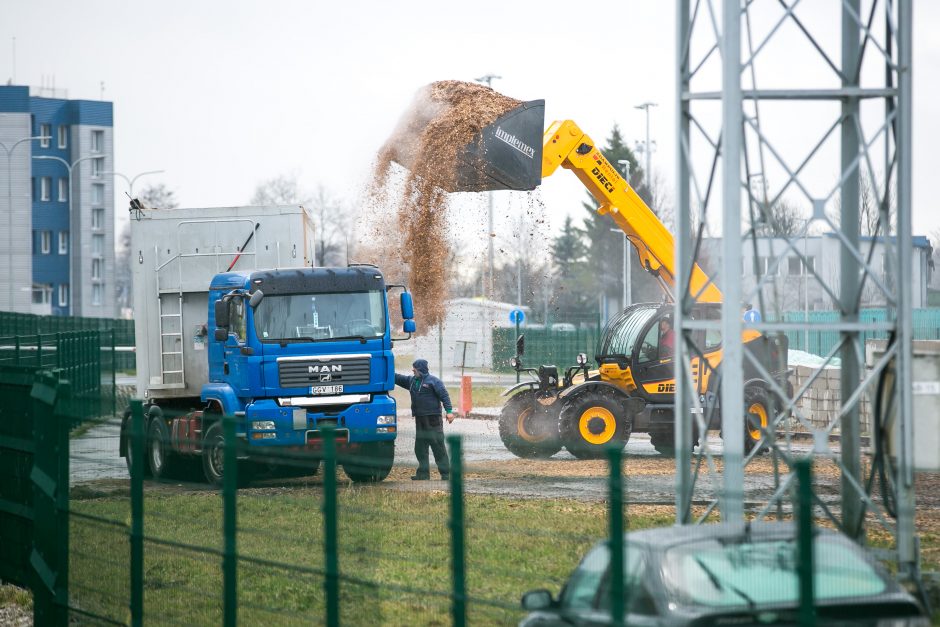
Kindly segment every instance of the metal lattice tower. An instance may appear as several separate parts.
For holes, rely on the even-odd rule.
[[[897,465],[888,467],[897,508],[888,506],[866,475],[859,410],[863,399],[873,400],[883,372],[893,367],[899,382],[911,382],[912,334],[911,253],[911,0],[832,0],[826,3],[791,0],[677,0],[677,249],[679,278],[674,327],[682,339],[677,348],[677,522],[692,522],[692,502],[708,503],[700,521],[717,508],[724,520],[740,520],[745,514],[745,502],[758,518],[783,513],[793,481],[793,460],[810,455],[838,470],[839,495],[814,495],[815,508],[850,536],[863,540],[866,524],[880,524],[894,536],[897,564],[907,576],[916,576],[910,385],[895,385],[886,403],[899,419],[902,445]],[[826,426],[812,422],[801,399],[823,370],[822,366],[792,392],[774,381],[767,369],[744,349],[741,333],[750,328],[769,335],[790,331],[826,331],[839,334],[835,346],[824,358],[823,367],[841,358],[841,404]],[[773,496],[756,500],[748,498],[747,466],[765,457],[756,449],[745,455],[745,365],[763,375],[780,404],[763,432],[774,471]],[[837,321],[785,320],[779,314],[788,309],[773,286],[776,269],[795,255],[805,274],[836,305]],[[694,319],[689,284],[692,260],[706,267],[702,238],[721,234],[720,264],[710,264],[710,275],[724,293],[720,320]],[[801,225],[758,263],[759,234],[777,230],[779,215],[771,209],[786,201],[800,209]],[[707,373],[701,356],[706,336],[721,333],[723,356],[714,398],[697,394],[695,381]],[[805,237],[825,233],[839,243],[840,268],[819,268],[807,257]],[[704,436],[694,457],[692,451],[693,424],[702,434],[717,415],[715,399],[719,400],[723,440],[723,472],[718,472],[715,446]],[[859,317],[863,291],[878,293],[888,309],[886,319],[877,322]],[[864,333],[889,335],[884,355],[866,370]],[[862,237],[859,214],[866,184],[872,190],[875,221],[870,237]],[[742,302],[757,302],[765,320],[745,323],[740,312]],[[755,286],[742,281],[744,250],[754,252]],[[791,437],[796,429],[812,434],[811,446]],[[877,241],[884,250],[883,266],[873,259]],[[830,444],[830,436],[839,433],[839,444]]]

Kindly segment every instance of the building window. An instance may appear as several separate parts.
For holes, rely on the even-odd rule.
[[[67,143],[68,135],[68,126],[60,125],[57,130],[58,130],[58,148],[63,149],[67,148],[68,142]]]
[[[104,209],[100,208],[93,208],[92,213],[91,228],[94,230],[99,230],[103,229],[104,215]]]
[[[792,276],[801,275],[802,263],[799,257],[791,255],[792,256],[788,256],[788,275]]]
[[[45,230],[40,232],[40,250],[41,254],[49,254],[51,251],[51,231]]]
[[[102,257],[104,248],[104,235],[96,234],[92,236],[92,253],[97,257]]]
[[[103,288],[103,284],[92,284],[92,305],[101,305],[102,300]]]
[[[58,253],[61,255],[68,254],[69,232],[67,231],[60,231],[58,235]]]
[[[93,130],[91,134],[91,146],[90,151],[93,153],[99,153],[103,151],[104,137],[104,131],[98,130]]]
[[[31,200],[34,201],[36,200],[36,177],[32,177],[31,182]]]
[[[808,274],[812,271],[815,271],[815,256],[806,256],[806,261],[805,266],[809,270],[805,273]]]
[[[92,186],[91,202],[95,205],[102,205],[104,201],[104,184],[98,183],[93,183]]]
[[[93,258],[91,265],[91,278],[95,280],[100,280],[102,272],[102,259],[98,258]]]
[[[46,148],[50,147],[50,142],[52,133],[50,124],[40,124],[40,128],[39,133],[42,138],[44,138],[40,140],[40,145],[42,148]]]
[[[91,165],[91,178],[100,178],[102,173],[104,158],[95,158],[90,161]]]
[[[33,284],[32,291],[32,300],[33,304],[47,304],[51,303],[52,287],[50,284]]]
[[[40,201],[49,201],[51,198],[52,177],[40,177]]]
[[[58,178],[58,202],[68,202],[68,178]]]
[[[58,303],[60,307],[68,307],[68,298],[69,288],[68,284],[60,284],[58,287]]]

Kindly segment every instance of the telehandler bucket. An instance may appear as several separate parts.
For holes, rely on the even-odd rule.
[[[454,176],[442,177],[441,187],[449,192],[475,192],[495,190],[507,190],[526,191],[535,189],[541,182],[542,146],[544,127],[544,100],[534,100],[515,107],[482,129],[478,135],[457,155]],[[408,156],[400,155],[398,160],[404,167],[409,167]]]

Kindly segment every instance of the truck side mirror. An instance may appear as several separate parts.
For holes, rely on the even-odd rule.
[[[524,355],[525,347],[524,334],[518,337],[516,341],[516,354],[519,358]]]
[[[403,319],[409,320],[414,318],[414,310],[412,297],[409,292],[402,292],[400,299],[400,305]]]
[[[253,310],[257,307],[264,298],[264,293],[260,290],[255,290],[251,295],[249,299],[249,305]]]
[[[229,334],[227,328],[216,328],[214,334],[214,338],[216,341],[225,342],[228,338]]]
[[[215,302],[214,310],[216,327],[220,327],[225,328],[229,326],[229,301],[223,298]],[[216,339],[218,339],[218,332],[216,332]]]
[[[416,333],[416,324],[414,320],[408,319],[403,321],[403,332],[408,333]]]

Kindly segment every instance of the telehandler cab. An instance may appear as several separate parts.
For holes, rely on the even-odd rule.
[[[649,432],[653,446],[663,455],[675,454],[675,409],[674,341],[671,332],[676,275],[673,235],[599,150],[594,141],[571,120],[555,121],[544,132],[544,100],[523,103],[489,124],[464,148],[457,170],[445,191],[532,190],[560,167],[572,171],[598,203],[598,213],[610,216],[635,248],[643,268],[658,280],[667,296],[664,302],[631,305],[610,321],[602,334],[594,356],[598,370],[588,370],[587,356],[582,353],[559,381],[557,366],[544,365],[537,369],[523,368],[524,340],[518,343],[514,368],[534,374],[538,380],[519,383],[503,393],[510,397],[501,411],[500,432],[503,443],[515,455],[526,458],[546,458],[555,454],[563,446],[577,458],[597,458],[613,443],[625,445],[633,431]],[[721,377],[722,344],[720,334],[695,332],[692,339],[699,350],[691,359],[691,371],[704,415],[710,417],[706,429],[721,427],[718,387]],[[766,443],[767,428],[784,404],[751,363],[745,359],[744,399],[748,422],[744,435],[746,453]],[[748,328],[741,335],[747,349],[784,390],[789,391],[786,366],[788,344],[784,335],[769,337]],[[693,319],[718,319],[722,293],[698,265],[693,264],[690,280]],[[691,442],[698,442],[698,434],[693,432]]]

